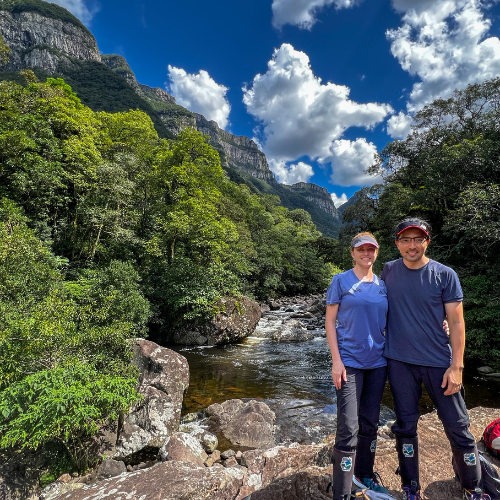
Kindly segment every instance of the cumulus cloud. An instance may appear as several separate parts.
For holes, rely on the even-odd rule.
[[[374,157],[377,151],[376,147],[372,142],[368,143],[365,138],[359,138],[354,141],[345,140],[345,139],[336,140],[331,144],[328,157],[318,159],[323,163],[330,163],[332,168],[331,180],[332,184],[344,186],[359,185],[372,185],[382,179],[366,174],[364,171],[374,163]]]
[[[87,4],[84,0],[52,0],[51,2],[59,5],[65,8],[78,18],[85,24],[89,24],[93,17],[99,10],[97,3],[90,7]]]
[[[314,75],[307,54],[296,50],[289,44],[283,44],[280,48],[275,50],[266,73],[255,75],[251,88],[244,88],[243,100],[249,113],[254,116],[261,126],[263,150],[268,156],[279,161],[292,161],[302,156],[308,156],[312,159],[329,156],[332,141],[339,139],[347,128],[355,126],[370,129],[385,119],[392,110],[391,105],[372,103],[361,104],[349,99],[350,88],[332,83],[322,84],[321,79]]]
[[[392,138],[397,139],[404,139],[407,137],[411,130],[412,117],[408,115],[403,112],[399,112],[398,114],[390,117],[387,123],[387,132]]]
[[[278,182],[289,185],[301,182],[308,182],[314,173],[312,166],[300,161],[296,164],[287,165],[285,161],[282,161],[271,159],[269,163],[271,169],[276,175]]]
[[[206,119],[216,121],[220,127],[224,129],[228,124],[228,119],[231,107],[226,97],[228,88],[215,82],[205,70],[201,70],[196,74],[189,74],[183,69],[168,65],[168,74],[170,82],[168,86],[170,91],[175,98],[177,103],[194,112],[204,115]]]
[[[452,95],[454,89],[463,89],[469,84],[483,81],[498,76],[500,72],[500,40],[496,37],[487,37],[492,22],[485,17],[485,4],[478,0],[393,0],[393,5],[396,10],[404,13],[402,26],[393,30],[388,30],[386,34],[391,43],[391,52],[405,71],[419,79],[413,86],[407,106],[408,112],[413,113],[437,98],[446,98]],[[393,124],[398,120],[394,117]]]
[[[279,29],[287,24],[295,25],[303,29],[310,29],[316,21],[316,14],[322,8],[334,4],[337,9],[348,8],[354,6],[358,0],[273,0],[272,6],[273,14],[273,26]]]
[[[331,197],[334,204],[336,208],[337,208],[342,205],[348,201],[348,199],[345,193],[344,193],[339,197],[335,194],[337,193],[331,193]]]

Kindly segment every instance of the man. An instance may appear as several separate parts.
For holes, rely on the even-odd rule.
[[[469,420],[463,397],[462,379],[465,332],[462,303],[463,295],[457,275],[452,269],[426,257],[425,253],[430,241],[430,225],[421,219],[405,219],[396,228],[396,244],[403,258],[386,264],[381,275],[386,285],[389,304],[385,350],[384,354],[388,361],[388,373],[391,390],[395,401],[396,421],[392,428],[396,438],[399,466],[405,500],[420,500],[417,425],[419,417],[419,401],[421,397],[423,383],[436,408],[450,442],[466,500],[490,500],[489,496],[481,491],[481,475],[480,462],[474,437],[469,430]],[[446,316],[449,326],[449,338],[442,325]]]

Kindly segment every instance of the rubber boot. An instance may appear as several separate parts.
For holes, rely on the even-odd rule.
[[[481,480],[481,465],[479,456],[477,446],[458,449],[452,448],[454,466],[455,470],[458,475],[462,487],[468,490],[474,490],[475,488],[482,487]]]
[[[347,500],[351,498],[352,484],[352,480],[354,472],[354,464],[356,455],[356,451],[344,451],[334,448],[334,452],[332,457],[333,469],[333,500]]]
[[[358,435],[358,441],[356,449],[356,460],[355,464],[354,475],[359,478],[372,478],[377,441],[377,436],[364,436]]]
[[[396,439],[396,445],[399,462],[399,474],[401,475],[402,485],[407,486],[416,485],[417,489],[420,489],[419,476],[418,438],[405,438],[397,436]]]

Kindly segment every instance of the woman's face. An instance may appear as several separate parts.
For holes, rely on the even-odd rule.
[[[353,260],[355,264],[364,268],[368,268],[373,265],[377,257],[378,249],[372,245],[368,244],[364,244],[362,245],[351,249],[351,253]]]

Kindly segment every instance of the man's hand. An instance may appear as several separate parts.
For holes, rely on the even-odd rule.
[[[455,393],[459,392],[462,386],[462,375],[463,367],[455,366],[451,365],[445,372],[441,386],[443,388],[447,388],[443,395],[451,395]]]
[[[341,387],[342,380],[347,381],[346,369],[342,361],[336,361],[338,362],[333,362],[332,367],[332,378],[336,389],[340,389]]]

